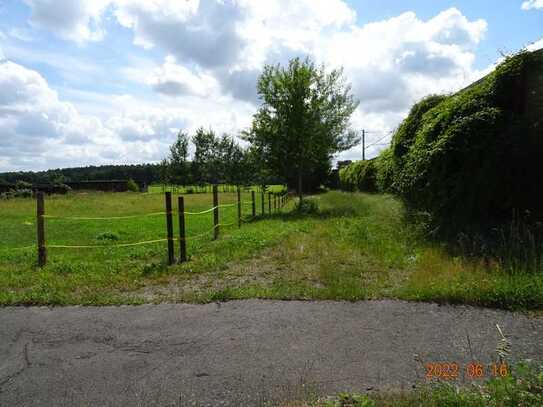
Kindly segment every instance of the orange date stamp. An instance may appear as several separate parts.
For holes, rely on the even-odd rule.
[[[473,362],[469,363],[464,366],[454,362],[450,363],[444,362],[442,363],[426,363],[424,366],[426,370],[426,374],[425,376],[427,380],[437,379],[446,380],[455,380],[461,376],[471,379],[478,379],[492,377],[504,377],[509,375],[509,369],[507,364],[503,363],[494,363],[487,365],[477,362]]]

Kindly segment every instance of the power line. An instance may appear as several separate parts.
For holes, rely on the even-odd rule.
[[[394,132],[391,131],[387,133],[382,137],[373,143],[369,145],[364,147],[364,149],[366,149],[373,146],[381,144],[379,143],[383,140],[388,136]],[[381,143],[382,144],[390,144],[388,143]]]

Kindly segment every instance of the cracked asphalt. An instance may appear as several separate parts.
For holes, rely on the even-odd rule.
[[[479,308],[393,301],[343,302],[292,302],[248,300],[206,305],[173,304],[109,307],[12,307],[0,308],[0,406],[221,406],[255,406],[273,404],[278,400],[299,399],[308,394],[330,395],[342,391],[373,391],[385,389],[408,389],[425,380],[425,362],[456,362],[461,366],[459,382],[470,381],[464,374],[466,364],[473,360],[486,364],[496,359],[496,346],[500,338],[496,325],[500,326],[511,344],[511,360],[528,359],[543,361],[543,317],[531,317],[521,314]]]

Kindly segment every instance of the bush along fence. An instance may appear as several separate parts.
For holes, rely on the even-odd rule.
[[[84,249],[121,248],[151,244],[163,242],[167,242],[168,264],[182,263],[188,261],[187,246],[187,240],[204,238],[213,232],[213,240],[219,239],[221,227],[232,226],[236,223],[220,224],[220,208],[237,207],[237,224],[240,229],[242,224],[250,222],[257,217],[256,198],[256,192],[251,190],[251,201],[242,201],[241,188],[237,187],[237,203],[219,204],[219,197],[218,188],[215,184],[212,189],[213,195],[213,207],[199,212],[191,212],[186,210],[184,197],[179,195],[177,212],[179,225],[178,238],[174,237],[174,224],[173,220],[174,212],[172,204],[172,192],[164,192],[165,200],[165,212],[161,212],[127,216],[109,217],[70,217],[50,216],[46,215],[44,192],[36,193],[37,213],[37,244],[38,266],[43,268],[47,263],[48,249]],[[123,244],[107,245],[47,245],[46,240],[46,219],[63,219],[79,221],[102,221],[122,219],[130,219],[151,216],[166,216],[166,238],[162,239]],[[212,215],[213,221],[213,227],[204,233],[193,236],[186,236],[186,218],[190,216]],[[268,215],[279,211],[289,202],[289,196],[287,192],[277,193],[268,192]],[[265,215],[265,192],[261,191],[262,197],[261,215]],[[251,206],[251,215],[244,215],[243,207]],[[179,243],[179,253],[177,261],[175,255],[175,242]]]

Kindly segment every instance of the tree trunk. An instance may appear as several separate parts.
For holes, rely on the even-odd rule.
[[[300,168],[298,171],[298,187],[299,205],[299,209],[303,208],[302,207],[303,194],[302,181],[302,172]]]

